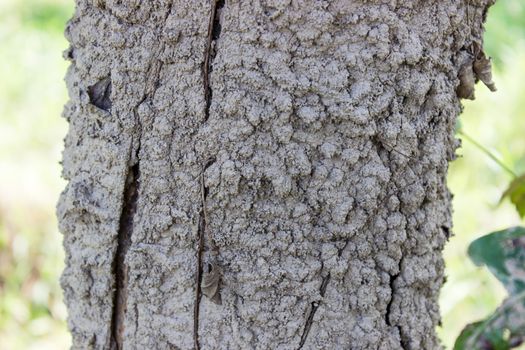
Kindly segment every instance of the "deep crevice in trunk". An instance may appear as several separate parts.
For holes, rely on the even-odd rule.
[[[221,11],[225,4],[225,0],[212,0],[212,6],[209,20],[207,46],[204,54],[203,71],[204,92],[205,104],[205,110],[204,117],[206,122],[209,118],[209,111],[211,104],[212,96],[212,92],[209,80],[209,77],[212,69],[212,65],[216,52],[216,41],[219,39],[221,31],[220,15]]]
[[[402,259],[398,265],[399,269],[398,273],[390,276],[389,286],[391,290],[391,297],[387,305],[385,317],[385,321],[388,326],[397,328],[399,333],[400,339],[400,344],[402,349],[411,349],[403,338],[402,327],[398,324],[393,324],[390,319],[392,310],[391,310],[395,294],[396,294],[395,282],[401,273],[401,269]]]
[[[215,158],[210,158],[203,166],[201,171],[200,180],[201,206],[199,214],[198,230],[197,235],[198,242],[197,259],[197,271],[195,283],[196,283],[194,310],[194,344],[196,350],[200,349],[198,336],[200,303],[202,295],[201,287],[203,271],[202,255],[204,250],[204,243],[207,223],[206,200],[208,194],[208,190],[205,186],[204,181],[204,174],[207,168],[215,162]]]
[[[195,293],[193,325],[194,346],[196,350],[200,349],[198,332],[199,326],[199,315],[201,296],[202,298],[201,286],[203,270],[202,256],[204,248],[204,243],[207,219],[206,210],[206,203],[207,189],[204,184],[204,172],[216,159],[210,157],[202,166],[200,178],[201,208],[199,215],[197,238],[198,242],[197,255],[197,270],[195,282]],[[212,63],[216,53],[216,43],[220,36],[221,30],[220,13],[225,4],[225,0],[212,0],[211,10],[209,19],[207,43],[206,49],[204,55],[203,68],[203,82],[205,106],[204,107],[204,123],[208,122],[212,96],[212,91],[209,80],[212,67]]]
[[[137,208],[139,181],[140,175],[139,164],[138,162],[130,168],[127,176],[124,194],[124,204],[121,214],[118,235],[117,249],[113,265],[116,287],[114,295],[112,321],[111,322],[111,349],[123,349],[124,331],[127,296],[128,274],[128,267],[125,260],[127,252],[131,244],[131,239],[133,231],[133,220]]]
[[[389,287],[390,285],[391,293],[391,297],[387,305],[385,319],[386,324],[389,326],[393,326],[390,320],[391,309],[394,298],[395,287],[394,286],[395,281],[399,275],[399,271],[397,274],[393,275],[390,276]]]

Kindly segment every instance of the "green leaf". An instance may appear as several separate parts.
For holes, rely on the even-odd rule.
[[[503,329],[485,329],[487,320],[486,320],[473,323],[466,326],[456,340],[453,350],[483,350],[487,349],[496,350],[505,350],[512,349],[507,339],[505,338]]]
[[[468,253],[473,262],[478,265],[485,265],[503,284],[509,293],[509,296],[497,310],[485,320],[467,325],[458,337],[454,346],[454,350],[507,350],[517,346],[516,339],[520,340],[525,337],[525,233],[525,227],[515,227],[491,233],[476,240],[469,245]]]
[[[468,253],[473,262],[478,265],[486,265],[491,272],[505,287],[511,295],[518,293],[525,290],[525,227],[514,227],[504,230],[492,233],[478,239],[471,243],[468,249]]]
[[[474,333],[484,322],[485,321],[477,321],[479,322],[472,323],[467,325],[462,331],[456,340],[454,345],[453,350],[466,350],[467,348],[467,343]]]
[[[525,174],[515,178],[511,183],[507,189],[502,195],[501,200],[508,197],[515,206],[521,218],[525,217]]]
[[[511,349],[508,339],[505,339],[504,333],[504,329],[500,329],[496,328],[497,329],[488,329],[480,338],[485,338],[484,342],[491,345],[490,349],[497,350],[506,350]]]
[[[516,340],[524,339],[525,335],[525,317],[523,317],[525,310],[525,291],[524,291],[505,300],[503,304],[487,319],[467,325],[456,340],[453,350],[508,350],[520,345]]]

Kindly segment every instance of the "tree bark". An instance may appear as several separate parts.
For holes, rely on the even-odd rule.
[[[76,11],[65,32],[71,45],[64,55],[72,61],[66,80],[71,97],[63,112],[70,124],[63,156],[63,175],[69,182],[59,201],[58,214],[67,257],[62,280],[74,349],[439,349],[435,329],[440,319],[437,300],[444,273],[441,252],[451,230],[450,197],[445,181],[448,164],[455,152],[454,124],[461,107],[456,92],[460,67],[475,40],[481,41],[482,25],[490,0],[249,1],[77,0]]]

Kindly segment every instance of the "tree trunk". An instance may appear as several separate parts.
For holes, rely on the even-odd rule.
[[[454,124],[461,107],[456,91],[461,63],[470,57],[473,40],[481,42],[482,24],[490,0],[249,1],[77,0],[76,12],[65,31],[71,46],[64,55],[72,61],[66,80],[71,97],[63,113],[70,123],[63,158],[63,175],[69,181],[57,207],[67,258],[62,280],[74,349],[439,349],[435,329],[440,319],[437,300],[444,276],[441,252],[451,230],[450,197],[445,181],[448,163],[455,154]]]

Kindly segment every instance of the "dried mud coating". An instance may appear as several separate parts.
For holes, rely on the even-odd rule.
[[[71,46],[66,55],[72,62],[66,78],[70,96],[64,112],[70,126],[63,156],[63,174],[68,182],[57,208],[67,256],[62,280],[74,349],[107,349],[118,346],[128,349],[192,349],[199,221],[202,210],[200,173],[210,156],[216,159],[204,172],[207,232],[202,263],[213,260],[220,266],[222,306],[201,298],[198,335],[201,349],[439,349],[435,328],[439,321],[438,294],[443,278],[442,249],[450,233],[450,196],[445,183],[448,161],[453,159],[457,144],[452,133],[460,107],[456,92],[460,63],[473,39],[481,37],[483,15],[488,1],[380,1],[226,1],[212,20],[210,1],[77,0],[76,11],[65,32]],[[206,58],[209,64],[207,77],[203,70]],[[212,260],[212,241],[218,249]]]

